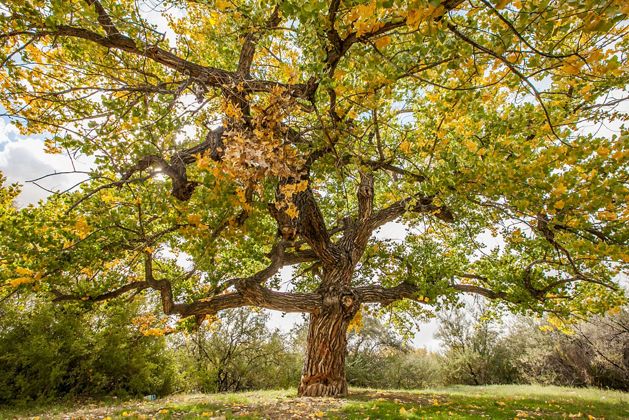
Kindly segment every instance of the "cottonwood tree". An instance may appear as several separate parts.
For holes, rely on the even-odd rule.
[[[346,329],[362,305],[379,304],[411,317],[456,300],[461,293],[479,294],[515,311],[550,311],[558,317],[604,311],[623,303],[623,294],[613,280],[627,268],[627,164],[629,156],[627,129],[609,130],[625,121],[629,8],[625,0],[413,0],[338,1],[208,0],[188,1],[2,0],[0,22],[2,103],[5,115],[27,135],[45,136],[47,151],[92,160],[85,180],[67,192],[57,192],[39,206],[3,213],[2,270],[3,294],[35,291],[59,301],[83,300],[87,306],[109,298],[159,295],[164,313],[198,321],[227,308],[250,306],[309,314],[308,346],[298,394],[316,396],[347,394],[344,367]],[[377,239],[373,232],[396,220],[410,230],[402,243]],[[279,270],[297,265],[290,287],[280,288]],[[483,249],[483,239],[492,236],[498,245]]]

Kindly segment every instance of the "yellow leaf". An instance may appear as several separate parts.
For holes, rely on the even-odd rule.
[[[379,38],[373,43],[375,44],[377,48],[383,48],[390,44],[391,40],[392,39],[388,36],[384,36]]]
[[[602,146],[601,146],[596,151],[599,156],[603,157],[607,157],[610,153],[610,149],[606,147]]]
[[[324,416],[324,412],[322,411],[318,411],[314,413],[314,416],[320,418]]]
[[[79,217],[75,223],[74,230],[74,231],[80,239],[85,239],[83,238],[87,237],[90,232],[90,228],[85,218],[84,217],[80,217],[80,219]]]
[[[613,307],[607,310],[607,314],[614,315],[618,315],[621,311],[621,307],[619,306],[615,306],[617,307]]]
[[[357,334],[362,329],[363,325],[362,315],[362,311],[358,310],[350,322],[348,326],[348,332],[350,332],[355,331]]]
[[[560,183],[556,185],[552,193],[554,196],[558,196],[562,195],[567,191],[567,187],[562,183]]]
[[[407,154],[410,152],[410,148],[411,146],[409,141],[405,140],[401,143],[400,142],[399,148],[403,153]]]
[[[13,287],[17,287],[23,284],[27,284],[32,283],[36,280],[34,278],[26,277],[20,277],[8,281],[7,284],[8,284]]]
[[[503,9],[512,1],[510,0],[498,0],[500,1],[496,4],[495,8],[499,10]]]
[[[56,146],[56,145],[52,139],[46,139],[44,142],[44,152],[48,154],[59,154],[63,151],[60,147]]]
[[[207,169],[208,169],[210,164],[210,160],[208,156],[207,156],[200,153],[195,155],[197,167],[202,170]]]
[[[292,219],[293,219],[297,218],[299,214],[299,210],[297,208],[294,203],[290,203],[285,211],[286,214]]]
[[[228,1],[224,0],[216,0],[215,4],[218,9],[221,10],[225,10],[230,7],[230,3]]]
[[[303,180],[296,184],[295,185],[295,192],[302,192],[306,190],[308,186],[308,182],[307,180]]]
[[[201,220],[201,216],[197,214],[189,214],[187,217],[188,222],[191,224],[196,226],[200,224]]]
[[[413,9],[415,10],[410,10],[407,15],[407,18],[406,22],[409,27],[413,28],[417,28],[421,22],[422,18],[422,16],[419,10]]]
[[[16,273],[21,276],[32,276],[34,272],[30,269],[21,267],[17,267],[15,270]]]
[[[554,205],[555,208],[560,210],[564,208],[565,204],[563,200],[558,200]]]
[[[463,144],[470,152],[474,153],[477,151],[478,147],[476,143],[469,139],[465,139],[463,142]]]

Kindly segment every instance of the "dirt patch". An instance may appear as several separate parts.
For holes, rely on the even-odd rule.
[[[197,394],[173,396],[153,401],[140,401],[128,402],[115,406],[99,406],[95,404],[61,414],[42,413],[37,419],[62,419],[83,420],[104,419],[125,417],[145,419],[159,418],[168,416],[169,418],[198,417],[218,420],[224,418],[228,412],[234,417],[247,416],[260,417],[266,419],[316,419],[339,410],[349,401],[345,399],[297,397],[260,397],[254,394],[250,395],[243,394],[241,401],[235,400],[229,401],[224,399],[219,395],[207,395]]]
[[[302,398],[291,398],[247,405],[240,407],[231,407],[231,410],[234,415],[242,415],[255,414],[266,419],[311,419],[324,417],[324,412],[328,414],[342,408],[348,400],[332,398],[312,398],[304,397]]]
[[[360,401],[386,400],[392,402],[406,404],[431,405],[442,405],[447,403],[447,398],[441,395],[421,394],[421,395],[408,392],[382,391],[360,390],[362,391],[352,391],[348,397],[349,400]]]

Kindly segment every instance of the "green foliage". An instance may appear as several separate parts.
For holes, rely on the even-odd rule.
[[[439,359],[437,355],[421,349],[414,349],[376,318],[366,316],[363,320],[363,325],[358,332],[351,332],[348,338],[349,342],[346,363],[346,371],[349,384],[353,386],[373,388],[396,389],[419,389],[441,384]]]
[[[459,384],[478,385],[515,383],[518,379],[514,349],[508,345],[508,338],[505,337],[507,328],[504,324],[486,317],[484,311],[478,311],[470,313],[462,310],[454,310],[441,317],[440,328],[436,336],[442,341],[445,350],[441,359],[443,379],[447,384]]]
[[[130,323],[137,310],[137,304],[109,305],[98,314],[87,312],[79,305],[60,306],[31,299],[24,301],[12,299],[3,303],[0,309],[0,404],[50,400],[71,397],[122,395],[165,394],[173,390],[174,372],[172,361],[168,357],[163,337],[144,337]]]
[[[152,253],[156,276],[172,283],[174,295],[182,305],[217,296],[231,285],[230,280],[262,273],[279,232],[300,237],[286,246],[289,254],[307,253],[305,269],[330,257],[316,248],[356,246],[355,259],[346,268],[355,275],[350,286],[415,284],[424,304],[453,303],[460,292],[479,293],[502,300],[511,311],[586,315],[605,312],[626,302],[623,290],[613,288],[617,274],[626,273],[629,218],[626,181],[629,150],[626,113],[616,109],[627,98],[614,96],[629,83],[627,7],[625,1],[507,1],[493,2],[381,0],[339,3],[319,1],[169,1],[153,12],[169,23],[168,37],[133,1],[4,0],[0,5],[1,105],[23,133],[47,135],[46,149],[52,153],[69,152],[95,160],[89,179],[73,192],[49,198],[40,208],[3,213],[1,295],[17,290],[47,294],[57,292],[89,300],[144,278],[142,259]],[[374,179],[370,229],[395,218],[413,230],[403,245],[380,244],[373,236],[363,244],[345,240],[360,222],[357,181],[366,172]],[[280,189],[303,176],[311,200],[290,200]],[[322,279],[311,270],[300,270],[294,285],[313,291]],[[612,123],[619,128],[613,134],[588,133],[583,127]],[[479,237],[491,234],[503,246],[488,253]],[[175,263],[175,255],[189,258],[196,270],[189,275]],[[304,226],[316,215],[325,233],[316,237]],[[222,127],[221,147],[212,147],[210,127]],[[397,310],[419,314],[413,305],[394,305]],[[271,208],[290,219],[283,224]]]
[[[275,389],[288,388],[298,380],[300,375],[301,360],[300,356],[290,351],[287,338],[276,331],[271,331],[267,326],[268,314],[255,312],[243,308],[225,311],[189,335],[172,338],[177,354],[177,360],[183,385],[188,390],[207,392],[232,392],[259,389]]]
[[[519,320],[506,338],[518,370],[519,380],[524,383],[534,383],[607,388],[629,391],[629,310],[625,308],[617,313],[598,316],[575,325],[568,334],[558,330],[547,324],[525,319]]]
[[[487,316],[487,311],[454,311],[442,318],[438,336],[446,348],[440,360],[442,379],[445,383],[478,385],[515,383],[594,387],[629,390],[629,320],[627,308],[573,324],[569,330],[551,317],[541,319],[522,317],[512,320],[511,324]]]

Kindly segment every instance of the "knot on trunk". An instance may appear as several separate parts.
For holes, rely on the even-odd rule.
[[[340,298],[341,308],[345,319],[352,319],[356,313],[360,308],[360,301],[356,295],[353,291],[349,291],[342,294]]]
[[[352,306],[354,302],[354,300],[353,296],[349,295],[346,295],[342,297],[341,300],[342,305],[346,308],[348,308]]]

